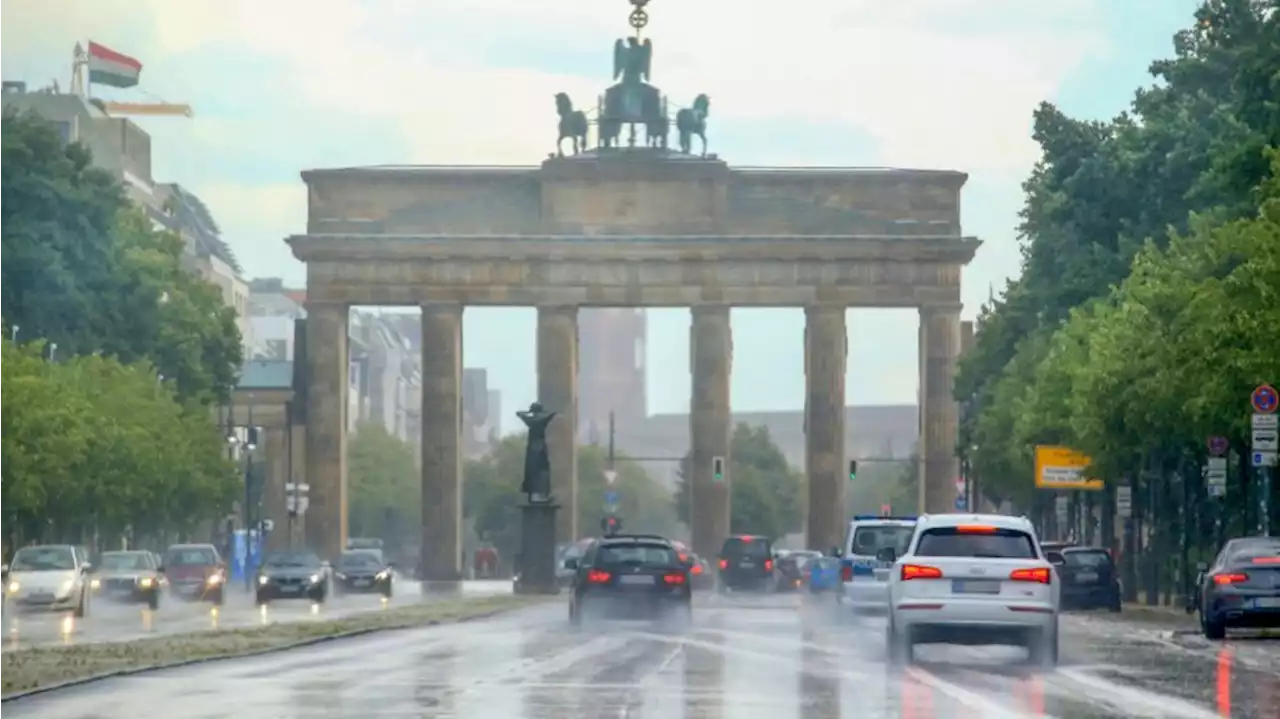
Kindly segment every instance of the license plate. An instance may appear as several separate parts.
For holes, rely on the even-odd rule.
[[[652,585],[654,581],[652,577],[648,576],[635,576],[627,575],[620,577],[619,584],[634,585]]]
[[[1098,581],[1099,576],[1096,572],[1082,572],[1077,575],[1077,580],[1083,583],[1089,583]]]
[[[755,566],[754,562],[748,561],[743,561],[739,563],[739,567],[744,568],[751,568]]]
[[[53,594],[49,593],[32,593],[28,595],[27,599],[32,602],[45,603],[52,603],[55,598]]]
[[[1254,599],[1253,604],[1254,608],[1265,609],[1273,609],[1280,608],[1280,597],[1264,597]]]
[[[995,581],[987,580],[954,580],[952,591],[956,594],[998,594],[1000,591],[1000,583]]]
[[[359,587],[367,587],[371,585],[371,580],[367,579],[358,579],[353,582],[354,586]]]
[[[286,593],[294,593],[299,591],[301,587],[295,586],[291,586],[288,585],[280,587],[280,591]]]

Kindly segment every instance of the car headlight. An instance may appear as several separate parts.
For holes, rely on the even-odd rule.
[[[96,590],[100,589],[101,585],[101,579],[93,578],[90,583],[91,589]]]
[[[269,578],[263,574],[258,577],[258,585],[265,585],[269,582]]]
[[[206,581],[210,585],[215,585],[219,584],[223,581],[223,577],[220,573],[209,575]]]
[[[310,576],[310,582],[313,584],[321,582],[321,575],[317,573]]]
[[[386,580],[390,576],[388,570],[382,570],[376,575],[375,579],[382,580]]]
[[[151,577],[142,577],[138,579],[138,585],[143,588],[148,588],[153,585],[154,581]]]
[[[21,588],[20,583],[16,581],[12,581],[8,584],[7,589],[9,593],[17,593]]]

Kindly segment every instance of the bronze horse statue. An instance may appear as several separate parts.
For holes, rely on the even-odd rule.
[[[562,144],[564,139],[571,139],[573,143],[573,153],[577,154],[583,152],[587,143],[588,125],[586,114],[579,110],[574,110],[572,102],[566,93],[556,93],[555,100],[559,121],[558,125],[559,133],[557,144],[557,154],[563,158],[564,154]]]
[[[681,153],[691,154],[692,137],[696,135],[702,142],[701,155],[705,157],[707,146],[705,134],[706,128],[706,120],[709,114],[709,97],[705,94],[699,94],[692,103],[692,107],[679,110],[675,117]]]

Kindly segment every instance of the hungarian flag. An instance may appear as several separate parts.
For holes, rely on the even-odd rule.
[[[90,40],[88,54],[89,82],[119,88],[135,87],[139,82],[142,64],[134,58],[117,52]]]

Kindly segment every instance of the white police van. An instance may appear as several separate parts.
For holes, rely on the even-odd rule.
[[[852,607],[855,613],[886,611],[888,604],[888,574],[896,558],[905,554],[917,524],[917,517],[857,515],[850,522],[842,551],[841,566],[842,591],[838,595],[841,602]]]

